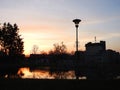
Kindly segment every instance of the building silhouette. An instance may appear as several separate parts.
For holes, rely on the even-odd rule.
[[[87,63],[90,62],[92,63],[97,62],[95,63],[100,62],[102,63],[103,61],[103,63],[108,62],[112,62],[110,61],[115,62],[115,61],[119,62],[119,56],[120,56],[119,52],[117,52],[113,50],[109,49],[107,51],[106,46],[106,42],[105,41],[101,41],[97,43],[95,42],[96,43],[88,42],[89,43],[85,44],[86,50],[85,51],[85,55],[84,53],[85,57],[84,59]]]
[[[102,62],[104,58],[105,60],[106,58],[105,59],[106,47],[106,42],[105,41],[101,41],[98,43],[94,42],[96,43],[89,42],[86,44],[85,45],[86,48],[85,53],[85,60],[88,64],[90,62],[91,63]]]
[[[78,75],[78,72],[80,76],[85,76],[89,79],[113,79],[120,75],[120,56],[119,52],[113,51],[115,50],[109,50],[111,49],[106,50],[106,43],[105,41],[101,41],[96,43],[89,42],[86,44],[85,45],[85,51],[79,51],[79,64],[78,62],[79,69],[77,73]]]
[[[98,53],[102,52],[106,50],[106,42],[104,41],[100,41],[100,43],[95,43],[97,42],[94,43],[90,42],[85,45],[86,49],[86,53],[92,55],[94,55]]]

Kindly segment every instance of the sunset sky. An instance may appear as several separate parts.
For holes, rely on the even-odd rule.
[[[78,18],[82,20],[79,25],[79,50],[85,50],[85,44],[89,42],[94,42],[94,38],[96,35],[98,43],[101,39],[106,41],[107,49],[111,49],[120,52],[120,0],[0,0],[0,23],[9,22],[12,24],[16,23],[18,26],[20,30],[19,29],[19,34],[21,34],[24,42],[24,53],[26,54],[30,54],[32,49],[33,45],[37,45],[39,48],[39,52],[42,51],[48,51],[52,49],[53,49],[53,44],[56,43],[64,42],[64,43],[67,47],[68,52],[69,51],[75,51],[75,26],[72,20]]]

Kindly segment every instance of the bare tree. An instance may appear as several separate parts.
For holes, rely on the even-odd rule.
[[[49,52],[52,52],[50,53],[58,54],[62,54],[67,52],[67,50],[66,46],[62,41],[60,44],[56,43],[57,44],[53,44],[54,48],[54,50]]]
[[[62,41],[60,44],[58,43],[53,44],[54,47],[52,51],[51,49],[49,52],[50,56],[50,67],[51,67],[50,71],[51,75],[55,73],[55,78],[65,78],[63,74],[64,74],[62,70],[63,70],[64,66],[63,63],[65,59],[66,61],[67,55],[67,50],[66,46]]]
[[[32,54],[37,54],[39,49],[40,48],[36,45],[33,45],[32,52]]]

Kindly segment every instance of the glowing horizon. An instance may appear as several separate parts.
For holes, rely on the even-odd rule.
[[[68,51],[75,51],[75,27],[73,22],[72,21],[73,19],[78,18],[82,20],[79,25],[79,50],[85,50],[85,44],[88,42],[94,42],[94,38],[96,35],[98,43],[101,40],[107,41],[106,42],[107,49],[111,49],[120,52],[120,46],[119,48],[120,42],[120,11],[119,13],[120,7],[120,1],[118,0],[28,0],[1,0],[0,3],[0,13],[1,11],[0,19],[0,23],[9,22],[12,24],[16,23],[18,26],[20,30],[19,31],[24,42],[24,53],[26,54],[30,54],[32,49],[33,45],[38,45],[39,49],[39,51],[46,51],[46,52],[52,49],[53,49],[53,44],[56,43],[64,42],[64,43],[67,47]]]

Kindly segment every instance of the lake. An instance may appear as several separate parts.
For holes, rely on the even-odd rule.
[[[42,70],[38,69],[30,70],[30,68],[28,67],[24,67],[19,69],[17,74],[22,78],[28,78],[41,79],[56,79],[59,75],[60,78],[67,79],[74,79],[75,77],[74,71],[62,72],[61,71],[58,75],[58,73],[54,73],[51,75],[49,70]]]
[[[30,70],[30,68],[28,67],[23,67],[19,69],[17,74],[22,78],[25,79],[25,78],[38,79],[76,79],[75,72],[74,70],[67,71],[65,72],[66,71],[62,72],[55,72],[51,74],[49,70],[45,69],[47,70],[40,69],[36,69]],[[78,79],[86,79],[86,77],[81,77]]]

